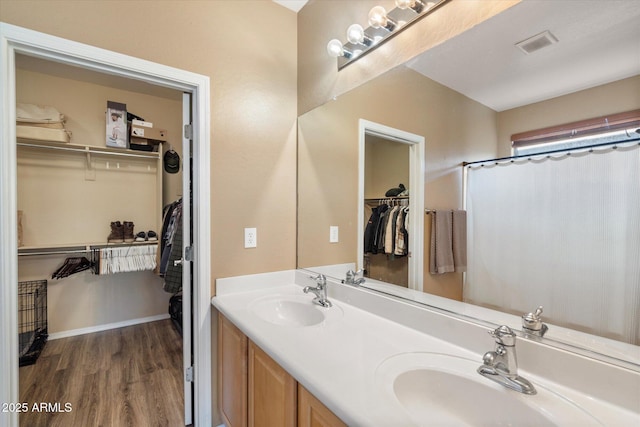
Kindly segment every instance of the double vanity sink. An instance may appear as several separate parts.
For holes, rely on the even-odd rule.
[[[299,271],[295,273],[279,273],[218,280],[218,290],[213,305],[348,425],[402,426],[406,425],[481,426],[493,425],[570,426],[636,425],[640,418],[637,411],[593,398],[588,390],[580,391],[528,372],[521,372],[534,386],[533,395],[512,390],[478,373],[483,364],[483,353],[460,344],[464,337],[446,341],[437,335],[467,333],[474,334],[472,341],[485,343],[484,351],[493,349],[494,340],[477,325],[463,325],[445,326],[452,322],[465,323],[455,318],[442,319],[432,325],[441,332],[430,335],[387,318],[379,313],[391,310],[396,317],[414,309],[399,302],[357,288],[328,283],[330,307],[323,307],[313,302],[315,295],[303,293],[303,287],[315,283]],[[375,304],[381,311],[370,309]]]
[[[289,327],[305,327],[323,324],[334,321],[342,317],[343,313],[342,309],[338,306],[327,308],[321,307],[312,303],[312,297],[300,294],[301,295],[279,293],[279,294],[257,298],[250,303],[248,308],[249,312],[258,317],[264,321],[275,325]]]
[[[484,378],[477,373],[478,361],[450,354],[415,352],[393,356],[381,363],[376,372],[376,382],[391,399],[395,399],[416,425],[455,426],[517,426],[526,425],[543,427],[548,426],[599,426],[603,424],[564,396],[536,383],[537,394],[533,396],[524,395],[507,389]]]

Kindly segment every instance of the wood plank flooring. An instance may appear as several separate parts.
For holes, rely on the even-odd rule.
[[[182,339],[168,319],[118,329],[49,341],[35,364],[19,368],[20,386],[20,401],[28,404],[29,411],[20,414],[20,427],[83,426],[136,426],[184,426],[182,366]],[[33,410],[34,403],[38,409],[43,402],[49,407],[42,411]]]

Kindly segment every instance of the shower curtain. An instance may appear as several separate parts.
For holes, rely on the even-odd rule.
[[[518,314],[529,313],[542,304],[545,322],[640,345],[640,156],[640,149],[637,144],[632,146],[560,154],[468,166],[466,207],[468,212],[468,271],[464,288],[464,301]]]

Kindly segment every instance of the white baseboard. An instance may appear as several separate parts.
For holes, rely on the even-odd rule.
[[[69,337],[119,328],[133,325],[161,320],[171,318],[167,312],[166,314],[134,319],[118,322],[70,330],[52,333],[49,334],[48,340],[52,340]]]

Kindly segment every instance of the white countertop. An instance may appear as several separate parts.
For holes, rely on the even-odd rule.
[[[415,352],[443,353],[477,361],[481,364],[483,351],[493,350],[493,339],[484,332],[488,329],[445,316],[408,306],[398,301],[360,289],[329,283],[329,298],[334,306],[328,309],[338,314],[317,325],[302,327],[275,325],[260,318],[249,307],[256,299],[278,295],[313,300],[313,294],[303,294],[301,282],[308,286],[314,283],[304,281],[304,274],[289,271],[217,280],[217,296],[212,299],[212,304],[305,387],[348,425],[369,426],[392,426],[415,425],[400,405],[379,383],[381,377],[375,373],[384,361],[400,354]],[[597,399],[524,370],[521,365],[520,374],[540,387],[558,390],[606,425],[626,426],[640,426],[640,402],[637,408],[626,403],[625,408]],[[434,330],[433,334],[424,333],[425,325],[415,328],[403,325],[403,316],[410,325],[423,315],[432,316],[423,320]],[[394,320],[372,313],[371,304],[376,304]],[[635,383],[638,398],[640,398],[640,380],[630,381],[632,394]],[[466,340],[459,333],[463,330],[470,334],[469,345],[459,345]],[[527,396],[526,399],[543,399],[536,396]],[[452,336],[446,341],[437,336]]]

